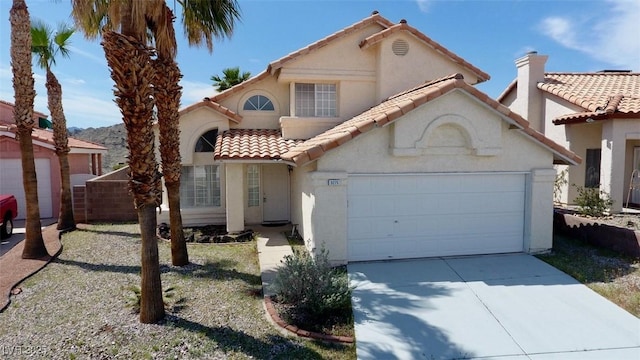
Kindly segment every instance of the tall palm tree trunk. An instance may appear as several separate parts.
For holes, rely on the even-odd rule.
[[[103,47],[115,86],[114,93],[116,97],[116,102],[120,108],[127,132],[127,142],[129,150],[129,188],[134,197],[134,204],[137,210],[141,233],[141,291],[140,322],[145,323],[155,323],[165,317],[160,274],[156,230],[157,223],[155,209],[160,204],[160,177],[154,151],[154,137],[152,125],[153,97],[153,89],[150,81],[155,74],[151,62],[150,49],[134,38],[113,32],[106,32],[103,36]]]
[[[51,113],[53,122],[53,134],[55,146],[55,150],[59,160],[60,165],[61,185],[60,207],[57,228],[59,230],[72,230],[76,228],[73,212],[68,154],[70,150],[68,143],[68,137],[66,125],[66,120],[62,105],[62,89],[60,84],[54,74],[47,67],[46,76],[46,85],[48,97],[48,107]]]
[[[17,132],[21,153],[23,183],[26,201],[26,225],[25,244],[22,257],[26,259],[35,259],[49,256],[42,235],[38,198],[36,173],[32,139],[31,135],[34,127],[33,110],[35,94],[32,67],[30,20],[28,9],[24,0],[14,0],[10,12],[11,34],[11,60],[13,75],[13,84],[15,96],[14,118],[17,126]]]
[[[189,263],[187,247],[185,241],[181,214],[180,195],[180,185],[181,165],[179,131],[179,107],[182,87],[178,83],[182,76],[178,67],[173,59],[159,57],[153,62],[156,72],[154,79],[154,92],[158,114],[158,118],[160,137],[160,149],[163,173],[168,194],[170,219],[172,265],[183,266]]]

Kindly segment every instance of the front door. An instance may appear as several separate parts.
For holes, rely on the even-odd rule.
[[[289,222],[289,173],[287,165],[262,165],[263,197],[263,222]]]

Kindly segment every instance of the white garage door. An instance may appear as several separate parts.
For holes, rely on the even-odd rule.
[[[5,194],[12,194],[17,198],[18,204],[18,219],[24,219],[26,215],[26,204],[22,180],[22,165],[20,159],[0,159],[0,193]],[[40,213],[41,218],[53,218],[50,167],[50,159],[35,159],[38,187],[38,194]]]
[[[525,175],[521,173],[472,173],[470,174],[363,175],[350,176],[348,182],[348,256],[350,261],[374,260],[442,256],[519,252],[523,250],[525,195]]]

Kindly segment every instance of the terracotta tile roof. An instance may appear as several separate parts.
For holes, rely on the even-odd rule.
[[[408,25],[405,20],[401,22],[370,36],[362,41],[359,45],[362,49],[366,49],[380,42],[384,39],[398,32],[405,31],[411,34],[435,50],[456,63],[459,64],[477,76],[477,83],[489,80],[490,76],[481,70],[447,49],[443,46],[425,35],[415,28]]]
[[[281,159],[281,154],[286,153],[292,147],[302,142],[302,140],[283,140],[280,130],[266,129],[231,129],[218,135],[216,142],[214,153],[214,159],[219,160],[277,160]]]
[[[543,83],[538,84],[538,88],[544,91],[557,96],[586,110],[585,112],[567,114],[553,120],[555,124],[566,124],[576,122],[582,122],[588,118],[595,120],[604,120],[612,118],[640,118],[640,73],[620,72],[598,72],[596,73],[547,73]]]
[[[68,137],[68,144],[72,151],[72,153],[74,149],[81,149],[94,150],[97,152],[106,152],[107,148],[99,144],[87,141],[81,140],[72,137]],[[32,139],[43,142],[53,146],[55,145],[53,138],[53,132],[49,130],[34,128],[32,134]],[[0,131],[6,131],[15,134],[17,129],[16,124],[0,123]]]
[[[179,111],[180,117],[190,112],[202,107],[207,107],[221,114],[230,120],[236,123],[240,123],[242,119],[242,116],[229,109],[210,99],[206,98],[203,101],[193,104],[184,108]]]
[[[429,82],[423,85],[391,97],[382,103],[343,123],[295,146],[282,155],[283,159],[291,161],[299,166],[318,159],[325,153],[374,128],[383,126],[401,117],[414,109],[455,89],[461,89],[500,113],[516,128],[539,143],[553,151],[559,161],[571,164],[581,163],[581,158],[574,153],[551,140],[530,127],[528,122],[505,106],[499,103],[466,82],[461,74],[454,74],[447,77]]]

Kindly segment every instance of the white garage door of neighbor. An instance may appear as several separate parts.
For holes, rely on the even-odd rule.
[[[525,173],[476,173],[456,174],[353,175],[348,178],[348,261],[359,261],[444,256],[515,252],[523,251],[525,195]]]
[[[26,215],[26,204],[22,179],[22,165],[20,159],[0,159],[0,193],[5,194],[12,194],[16,197],[18,204],[18,219],[24,219]],[[52,205],[52,201],[50,167],[50,159],[35,159],[38,187],[38,194],[40,214],[41,218],[50,218],[53,216]]]

